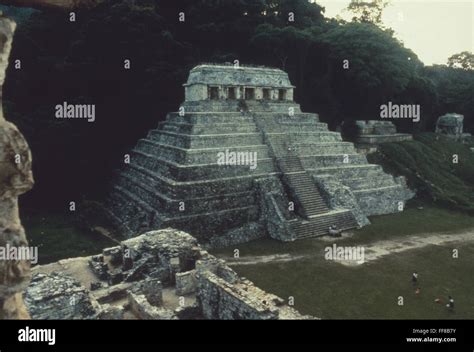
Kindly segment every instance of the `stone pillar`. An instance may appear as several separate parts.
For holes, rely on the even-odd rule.
[[[240,100],[243,99],[244,99],[244,90],[242,86],[237,86],[236,89],[236,99]]]
[[[273,88],[270,93],[271,95],[271,100],[278,100],[278,90],[277,88]]]
[[[293,101],[294,99],[294,90],[293,88],[289,88],[287,91],[287,97],[286,97],[288,101]]]
[[[219,100],[223,100],[227,99],[227,87],[225,86],[220,85],[218,88]]]
[[[33,182],[31,167],[31,154],[25,139],[15,126],[4,119],[0,100],[0,247],[16,247],[27,246],[27,240],[19,218],[18,205],[18,196],[32,188]],[[29,283],[30,277],[30,265],[29,261],[7,260],[0,259],[0,319],[28,319],[29,315],[23,302],[22,293]],[[13,35],[16,23],[0,14],[0,99],[11,47]]]

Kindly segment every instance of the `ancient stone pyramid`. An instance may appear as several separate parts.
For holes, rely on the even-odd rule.
[[[385,174],[379,165],[369,164],[365,156],[356,152],[352,143],[343,141],[339,133],[329,131],[326,124],[319,121],[317,114],[301,112],[299,105],[293,101],[293,88],[287,75],[283,70],[260,67],[237,67],[225,65],[200,65],[191,70],[185,88],[185,100],[177,112],[169,113],[166,120],[139,142],[130,154],[131,160],[117,176],[108,204],[108,211],[112,219],[124,233],[133,236],[147,230],[171,226],[191,233],[202,241],[217,244],[241,242],[266,235],[285,241],[327,234],[329,226],[336,224],[341,230],[369,224],[366,216],[400,211],[405,201],[412,196],[402,179]]]

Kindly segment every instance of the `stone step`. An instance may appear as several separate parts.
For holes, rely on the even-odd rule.
[[[306,198],[301,200],[304,205],[306,205],[305,208],[306,216],[310,216],[324,213],[328,212],[329,209],[322,203],[317,203],[317,200],[313,202],[313,199]],[[317,211],[317,213],[313,212]]]
[[[215,211],[201,214],[195,214],[167,220],[165,223],[167,227],[172,227],[190,233],[201,242],[207,242],[212,237],[225,235],[228,230],[240,227],[250,222],[254,222],[258,221],[259,211],[259,206],[246,206],[248,207],[222,210],[216,209]]]
[[[270,158],[268,147],[264,144],[258,145],[252,145],[232,147],[222,148],[200,148],[186,149],[162,143],[147,139],[140,139],[135,149],[141,152],[172,161],[179,164],[210,164],[217,163],[220,153],[227,151],[230,152],[245,152],[252,153],[257,152],[257,159],[266,159]]]
[[[198,198],[173,199],[155,190],[153,186],[149,184],[143,184],[137,179],[122,173],[114,186],[121,194],[131,193],[137,196],[152,208],[170,216],[179,216],[212,211],[215,209],[226,209],[237,208],[257,204],[255,192],[252,191],[232,193]]]
[[[288,169],[288,171],[298,172],[296,171],[299,171],[295,169],[303,169],[303,168],[300,162],[294,161],[280,161],[279,164],[281,168]]]
[[[371,164],[362,164],[360,165],[350,165],[331,167],[320,168],[312,170],[312,173],[319,175],[330,175],[339,179],[360,178],[366,178],[379,177],[384,174],[381,165]]]
[[[257,206],[255,203],[255,194],[248,192],[243,195],[242,194],[224,195],[222,196],[233,197],[236,199],[241,199],[242,205],[238,204],[234,206],[225,207],[221,206],[209,207],[209,209],[202,208],[192,211],[191,207],[201,201],[206,202],[211,199],[204,198],[202,199],[186,199],[185,206],[185,210],[181,211],[175,211],[172,208],[170,212],[165,208],[156,208],[157,204],[150,204],[146,199],[142,198],[142,194],[139,194],[130,189],[125,188],[115,184],[114,187],[122,198],[130,200],[135,203],[140,205],[142,209],[148,212],[152,212],[159,211],[161,220],[165,220],[183,218],[188,218],[197,215],[207,214],[215,212],[235,209],[239,209]],[[247,202],[245,202],[243,198],[247,198]],[[173,200],[173,202],[178,202],[177,200]],[[211,200],[218,199],[216,197]],[[248,201],[250,199],[253,201]]]
[[[128,230],[128,235],[135,236],[139,234],[137,230],[142,227],[144,222],[151,224],[159,228],[165,218],[163,215],[158,213],[155,209],[151,208],[148,204],[132,194],[125,194],[119,191],[111,192],[110,199],[111,206],[109,208],[111,212],[115,215],[113,218],[118,218],[121,226]]]
[[[182,182],[177,182],[162,175],[153,172],[137,165],[129,164],[122,172],[130,174],[130,176],[137,178],[143,183],[148,183],[165,195],[171,198],[178,199],[183,199],[188,197],[195,198],[229,193],[228,190],[235,192],[240,192],[251,191],[254,187],[254,179],[258,177],[267,176],[269,174],[259,175],[249,175],[224,178],[213,180],[202,180]]]
[[[140,166],[151,171],[177,181],[181,182],[197,180],[207,180],[238,176],[242,176],[254,174],[269,173],[279,172],[271,158],[257,160],[255,165],[253,159],[251,164],[245,165],[221,165],[216,163],[184,165],[168,161],[152,155],[135,150],[131,151],[131,163],[135,165]],[[242,160],[247,161],[244,157]]]
[[[296,173],[300,172],[304,172],[304,170],[301,164],[302,163],[288,163],[290,164],[284,163],[279,163],[280,170],[286,174]]]
[[[206,112],[186,112],[184,116],[180,116],[178,112],[174,112],[167,114],[166,121],[177,123],[206,124],[221,123],[241,123],[239,122],[253,123],[254,122],[252,117],[248,115],[243,114],[239,112],[213,112],[210,111]]]
[[[317,154],[320,155],[348,154],[357,154],[353,144],[349,142],[326,142],[324,143],[294,143],[293,148],[294,152],[299,156],[304,156]]]
[[[286,123],[286,122],[294,124],[305,123],[314,123],[319,122],[319,115],[315,113],[311,113],[303,112],[296,110],[291,115],[289,109],[284,111],[276,112],[252,112],[252,115],[258,120],[259,124],[270,125],[277,123]]]
[[[244,100],[245,107],[242,105],[242,100],[222,99],[217,100],[184,101],[181,106],[187,114],[197,112],[212,112],[216,113],[225,112],[239,112],[243,109],[249,110],[247,112],[260,113],[258,114],[265,113],[269,114],[272,113],[278,113],[287,114],[290,107],[293,108],[294,113],[301,113],[299,104],[289,101],[270,101]]]
[[[252,133],[257,132],[257,127],[253,122],[227,123],[198,124],[186,123],[177,123],[167,121],[159,123],[159,129],[165,131],[178,133],[195,135],[208,134],[217,134],[240,133]]]
[[[275,132],[271,133],[266,133],[266,138],[272,142],[270,143],[278,143],[287,145],[298,144],[325,143],[337,142],[341,142],[342,138],[340,134],[335,132],[325,131],[313,131],[307,128],[306,130],[297,133],[293,133],[286,131],[278,133]]]
[[[228,134],[196,135],[183,134],[157,130],[151,130],[148,134],[147,139],[161,143],[187,149],[192,148],[223,148],[243,146],[263,145],[261,133],[236,133]]]
[[[119,219],[119,225],[123,228],[128,229],[129,236],[135,236],[147,230],[160,228],[171,227],[192,233],[195,237],[202,241],[208,240],[210,237],[223,234],[222,229],[227,229],[241,226],[248,222],[257,220],[259,212],[258,206],[252,205],[238,208],[228,209],[215,209],[214,211],[180,216],[176,217],[168,217],[158,213],[137,197],[130,193],[127,197],[115,191],[111,196],[111,205],[110,210],[113,215],[111,218]],[[143,228],[143,222],[150,227],[139,232],[135,229]]]
[[[297,138],[297,134],[310,131],[315,132],[329,132],[328,128],[326,123],[317,122],[305,123],[299,123],[288,121],[290,122],[274,122],[276,123],[266,125],[264,129],[270,133],[285,133],[294,134]]]
[[[307,217],[328,212],[329,210],[318,189],[311,177],[306,171],[292,174],[285,173],[284,178],[291,191],[297,199],[302,208],[303,213]]]
[[[354,153],[349,154],[331,154],[325,155],[321,154],[300,156],[301,162],[305,168],[310,169],[322,168],[327,167],[342,166],[358,164],[366,164],[368,163],[365,155]],[[345,162],[347,159],[347,163]]]
[[[311,225],[307,225],[306,229],[299,229],[294,231],[295,235],[295,239],[300,239],[309,238],[327,235],[329,234],[329,228],[333,222],[328,222],[321,226],[322,227],[318,227]],[[357,227],[349,220],[340,220],[338,228],[342,231]]]
[[[290,223],[290,228],[294,231],[296,239],[300,239],[320,236],[329,234],[329,226],[333,225],[337,225],[340,230],[345,230],[357,227],[357,223],[352,213],[348,211],[338,211],[312,217],[306,221],[300,219]]]
[[[394,178],[390,175],[386,174],[382,172],[375,172],[369,177],[345,177],[337,178],[337,182],[341,183],[343,185],[349,187],[353,191],[363,190],[383,187],[387,187],[396,185]],[[329,182],[335,179],[335,176],[331,174],[326,174],[324,175],[317,175],[318,179]]]
[[[307,189],[295,189],[295,193],[299,194],[298,195],[298,199],[302,202],[306,203],[306,207],[304,208],[317,207],[321,207],[326,206],[326,204],[321,198],[317,192],[316,194],[313,188],[313,190]]]

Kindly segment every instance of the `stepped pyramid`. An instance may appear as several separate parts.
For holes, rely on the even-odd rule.
[[[341,229],[360,227],[369,223],[366,216],[400,211],[405,201],[413,195],[406,186],[403,179],[385,174],[379,165],[369,164],[365,156],[356,152],[352,143],[344,142],[339,133],[329,131],[327,125],[319,121],[317,114],[301,112],[300,106],[293,101],[293,89],[287,74],[283,70],[261,67],[236,67],[228,65],[200,65],[191,70],[185,88],[185,100],[178,111],[167,115],[166,120],[139,142],[130,154],[130,162],[117,174],[107,207],[111,219],[126,235],[133,236],[147,230],[171,226],[189,232],[203,242],[218,244],[231,244],[267,235],[285,241],[328,234],[329,226],[335,224]]]

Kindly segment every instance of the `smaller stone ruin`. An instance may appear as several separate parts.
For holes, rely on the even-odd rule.
[[[46,265],[35,267],[32,281],[25,294],[25,302],[32,319],[134,319],[155,320],[224,319],[228,320],[241,319],[264,320],[291,319],[315,319],[300,314],[282,299],[258,288],[250,281],[241,277],[227,265],[224,260],[216,258],[200,247],[196,239],[187,233],[173,229],[155,230],[125,241],[115,247],[104,249],[101,254],[88,257],[66,259]]]
[[[437,121],[436,126],[436,133],[445,135],[450,138],[460,141],[467,139],[471,137],[471,133],[463,133],[463,126],[464,116],[460,114],[454,113],[447,113],[447,114],[440,116]]]
[[[356,134],[356,143],[365,145],[374,146],[382,143],[395,142],[399,142],[403,141],[412,140],[412,135],[403,133],[397,133],[396,127],[393,123],[388,121],[368,120],[355,120]]]

